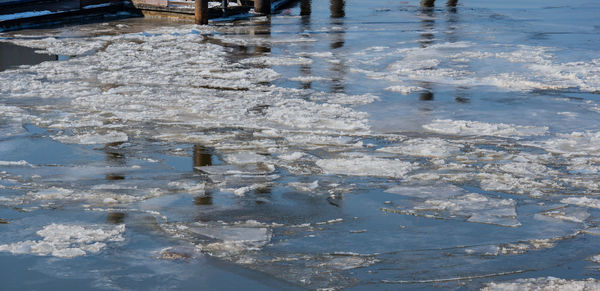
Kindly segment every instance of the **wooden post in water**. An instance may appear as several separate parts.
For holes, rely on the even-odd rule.
[[[422,7],[434,7],[434,4],[435,0],[421,0],[420,5]]]
[[[267,15],[271,14],[271,0],[254,0],[254,9],[255,13],[258,13]]]
[[[208,0],[195,0],[195,23],[198,24],[204,25],[208,24]]]

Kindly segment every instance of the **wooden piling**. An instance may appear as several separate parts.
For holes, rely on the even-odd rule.
[[[255,13],[258,13],[267,15],[271,14],[271,0],[254,0],[254,9]]]
[[[422,7],[434,7],[434,4],[435,0],[421,0],[420,5]]]
[[[195,0],[195,23],[197,24],[204,25],[208,24],[208,0]]]

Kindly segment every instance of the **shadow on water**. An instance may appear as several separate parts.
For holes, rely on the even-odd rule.
[[[36,49],[31,48],[17,45],[11,43],[5,42],[0,42],[0,72],[5,70],[23,65],[35,65],[47,61],[55,61],[59,60],[59,56],[57,55],[44,54],[36,53]]]

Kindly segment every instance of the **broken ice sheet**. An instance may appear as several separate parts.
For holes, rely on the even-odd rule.
[[[458,153],[461,147],[460,145],[438,138],[428,138],[426,139],[420,138],[406,140],[400,146],[384,147],[377,150],[377,151],[389,153],[394,153],[417,156],[437,158],[444,158]]]
[[[321,159],[316,162],[317,166],[321,167],[326,174],[333,174],[355,176],[388,177],[391,178],[402,178],[416,166],[412,163],[396,159],[388,159],[380,158],[360,153],[347,153],[343,157],[334,159]]]
[[[43,256],[54,256],[64,258],[69,258],[81,256],[91,253],[97,253],[106,247],[108,242],[116,242],[124,240],[125,225],[121,224],[113,227],[109,227],[89,225],[50,224],[35,233],[43,239],[39,240],[29,240],[8,244],[0,245],[0,251],[9,252],[15,254],[33,254]]]
[[[373,255],[363,255],[351,253],[333,253],[335,254],[326,255],[321,258],[323,261],[319,262],[318,265],[320,267],[331,268],[339,270],[349,270],[357,268],[366,267],[378,262]]]
[[[481,290],[486,291],[495,291],[518,290],[592,290],[600,290],[600,281],[591,278],[583,280],[570,280],[551,277],[545,278],[537,278],[519,279],[509,282],[495,282],[489,283]]]
[[[436,186],[397,186],[384,191],[410,197],[414,199],[413,203],[403,203],[395,209],[382,209],[385,211],[409,215],[423,216],[432,218],[451,219],[457,216],[465,218],[469,222],[483,223],[511,227],[516,227],[522,224],[517,220],[516,203],[513,199],[504,199],[488,197],[480,194],[470,193],[458,187],[451,185],[440,185]]]
[[[217,257],[224,257],[228,259],[234,259],[234,256],[239,255],[245,252],[258,250],[270,242],[272,235],[271,227],[256,221],[250,220],[245,222],[233,223],[215,222],[217,223],[194,223],[186,225],[182,224],[165,224],[161,226],[166,232],[181,238],[186,238],[196,245],[198,249]]]
[[[579,223],[583,223],[590,215],[585,208],[568,205],[563,205],[544,211],[534,217],[540,219],[544,219],[538,215],[544,215],[544,216],[567,221]]]

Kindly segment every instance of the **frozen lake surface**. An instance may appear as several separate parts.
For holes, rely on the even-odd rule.
[[[205,289],[465,289],[509,290],[531,288],[600,290],[600,134],[600,4],[596,1],[460,1],[456,9],[439,3],[435,9],[419,9],[417,1],[306,0],[271,16],[202,26],[148,19],[133,19],[49,29],[0,33],[0,252],[3,288],[14,289]]]

